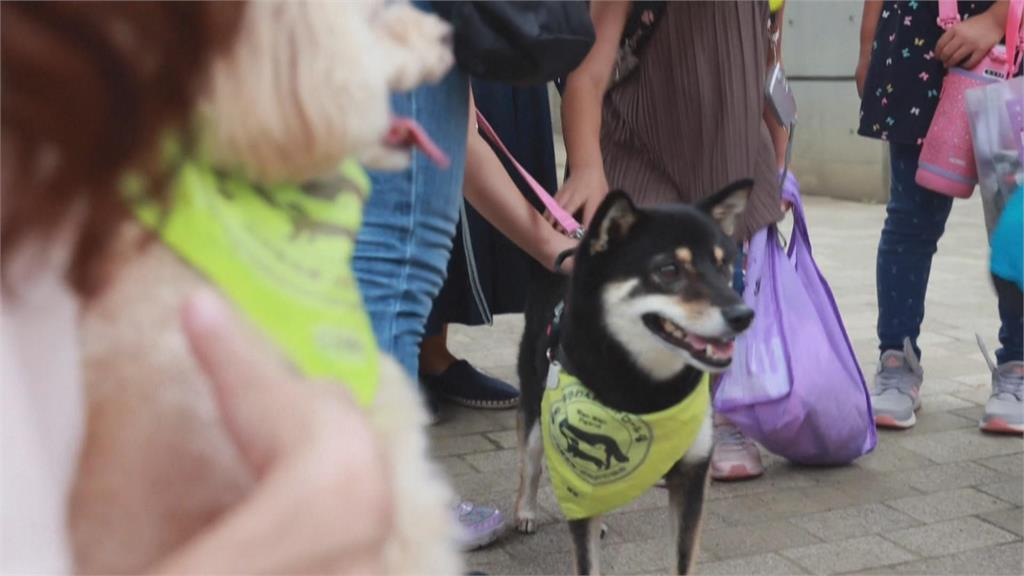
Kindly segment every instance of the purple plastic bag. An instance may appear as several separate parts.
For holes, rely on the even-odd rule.
[[[714,408],[725,415],[746,434],[773,452],[800,464],[834,465],[848,463],[874,449],[877,440],[869,394],[830,288],[814,261],[802,205],[795,179],[784,186],[783,197],[793,204],[794,227],[788,253],[781,247],[775,225],[757,233],[750,241],[744,300],[757,312],[752,327],[737,339],[732,368],[724,374],[715,391]]]

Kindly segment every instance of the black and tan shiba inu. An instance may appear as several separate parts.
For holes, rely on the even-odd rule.
[[[518,365],[522,396],[519,418],[520,484],[515,513],[518,530],[531,533],[536,527],[536,502],[543,453],[573,538],[576,571],[581,574],[598,574],[600,514],[623,504],[662,477],[666,482],[677,544],[675,568],[686,574],[694,563],[712,446],[712,425],[707,375],[723,371],[731,362],[733,339],[751,324],[753,312],[730,286],[736,247],[730,238],[753,183],[743,180],[729,186],[696,206],[672,205],[651,209],[637,209],[624,192],[612,192],[601,205],[576,251],[574,272],[569,280],[553,275],[539,276],[531,286]]]

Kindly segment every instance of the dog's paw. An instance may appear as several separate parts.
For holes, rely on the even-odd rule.
[[[451,47],[451,28],[445,21],[433,15],[424,13],[409,5],[397,4],[387,8],[378,18],[377,25],[386,42],[391,45],[393,56],[393,68],[390,84],[391,89],[397,91],[407,91],[425,82],[432,83],[439,81],[454,63]]]
[[[516,519],[516,528],[520,533],[529,534],[536,532],[537,526],[537,520],[533,514],[517,514]]]

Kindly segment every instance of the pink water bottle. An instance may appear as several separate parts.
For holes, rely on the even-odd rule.
[[[970,69],[951,68],[944,79],[936,111],[924,141],[915,180],[917,184],[939,193],[960,198],[969,197],[978,181],[970,129],[965,103],[965,92],[969,89],[1008,79],[1016,68],[1021,2],[1013,1],[1007,18],[1007,46],[996,45],[978,65]],[[956,0],[939,0],[939,25],[947,29],[960,20]]]

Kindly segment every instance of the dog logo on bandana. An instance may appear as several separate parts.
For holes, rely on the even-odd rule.
[[[631,414],[611,411],[595,401],[591,392],[582,386],[570,386],[550,408],[549,422],[551,437],[562,459],[577,474],[592,484],[599,485],[618,481],[628,476],[644,462],[650,449],[652,438],[652,431],[649,425],[641,419]]]

